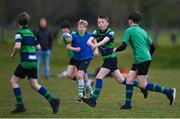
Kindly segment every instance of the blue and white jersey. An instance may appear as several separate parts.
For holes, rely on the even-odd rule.
[[[74,50],[74,54],[73,58],[77,60],[85,60],[92,59],[93,57],[93,51],[91,47],[87,44],[87,42],[92,35],[91,33],[87,32],[82,36],[78,35],[80,34],[76,32],[72,32],[71,36],[72,35],[73,42],[72,40],[72,47],[79,47],[82,49],[78,52],[75,52]]]

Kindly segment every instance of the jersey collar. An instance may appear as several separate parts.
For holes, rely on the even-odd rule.
[[[83,34],[79,34],[78,32],[78,35],[82,38],[88,33],[86,32]]]
[[[101,31],[99,28],[99,32],[103,34],[105,34],[109,28],[107,26],[107,29],[103,30],[105,31]]]

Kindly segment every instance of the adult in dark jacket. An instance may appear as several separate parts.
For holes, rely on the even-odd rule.
[[[45,18],[41,18],[39,22],[39,27],[35,29],[34,33],[37,39],[41,46],[41,52],[40,50],[37,54],[38,64],[38,79],[40,76],[40,65],[42,60],[44,60],[44,78],[48,80],[50,75],[50,69],[49,67],[50,57],[53,41],[52,33],[51,32],[48,28],[48,24],[46,19]]]

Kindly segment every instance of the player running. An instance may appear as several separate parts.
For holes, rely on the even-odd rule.
[[[28,25],[30,18],[30,16],[25,12],[21,13],[20,13],[17,18],[17,23],[19,24],[20,30],[16,33],[15,38],[16,42],[13,50],[11,54],[11,58],[15,58],[15,56],[19,50],[21,60],[14,73],[14,74],[11,79],[11,83],[15,97],[16,97],[16,108],[10,112],[13,113],[17,113],[24,112],[26,111],[24,105],[22,98],[21,91],[19,84],[21,80],[25,78],[27,75],[30,84],[32,88],[48,100],[49,103],[53,110],[53,113],[57,113],[59,108],[60,100],[53,97],[52,96],[47,90],[47,89],[39,84],[37,80],[37,65],[36,50],[40,50],[40,46],[37,41],[33,33],[28,29]]]
[[[73,61],[74,65],[77,69],[76,78],[78,85],[78,95],[76,99],[77,102],[81,102],[81,98],[85,96],[84,93],[84,86],[86,86],[87,91],[91,96],[93,93],[93,91],[91,85],[92,81],[87,79],[89,78],[88,77],[86,73],[87,71],[87,69],[90,63],[90,59],[91,61],[93,57],[93,51],[91,47],[87,45],[87,41],[90,37],[92,34],[88,32],[86,32],[88,24],[88,22],[84,20],[79,20],[77,27],[78,32],[72,32],[70,37],[68,34],[64,34],[63,38],[64,37],[69,38],[70,41],[70,39],[72,40],[71,44],[69,44],[68,43],[67,48],[75,52],[71,60]],[[72,39],[71,37],[72,35]]]
[[[126,97],[125,104],[120,108],[123,109],[130,109],[132,108],[131,103],[133,92],[133,81],[137,78],[139,81],[139,86],[145,90],[148,90],[165,94],[169,100],[171,105],[174,103],[176,94],[176,89],[174,88],[169,88],[163,87],[159,85],[153,83],[149,83],[147,80],[148,75],[148,71],[152,58],[152,56],[155,50],[155,46],[154,46],[153,42],[147,32],[142,29],[139,25],[139,23],[142,17],[140,13],[136,11],[131,12],[129,15],[128,21],[129,27],[125,32],[122,45],[114,51],[119,52],[125,50],[129,42],[133,50],[134,56],[134,61],[132,65],[132,67],[128,75],[126,89]]]

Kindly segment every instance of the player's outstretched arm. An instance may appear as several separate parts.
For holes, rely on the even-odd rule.
[[[125,50],[127,46],[128,45],[124,42],[121,44],[122,45],[117,48],[115,48],[115,50],[113,51],[118,52]]]
[[[13,50],[11,54],[11,58],[15,58],[15,56],[17,53],[17,52],[21,47],[21,42],[16,42],[14,46]]]
[[[93,50],[94,56],[99,56],[99,51],[97,47],[94,49]],[[94,45],[98,43],[97,42],[95,39],[92,41]]]
[[[95,45],[95,47],[99,47],[110,41],[110,38],[109,37],[105,37],[104,39]]]
[[[74,47],[70,45],[72,44],[67,44],[66,48],[73,51],[78,52],[82,49],[79,47]]]
[[[87,40],[87,44],[92,47],[93,47],[94,43],[93,44],[94,40],[94,37],[90,37],[88,41]]]

